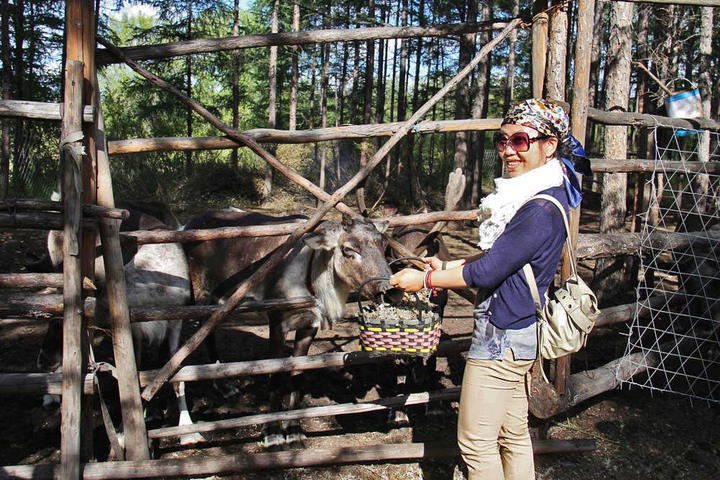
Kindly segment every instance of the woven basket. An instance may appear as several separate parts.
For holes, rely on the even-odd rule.
[[[387,318],[375,319],[370,319],[360,316],[360,350],[373,352],[407,354],[421,356],[429,356],[435,353],[441,334],[441,320],[439,314],[432,312],[424,312],[423,319],[401,320]]]
[[[435,353],[441,334],[441,318],[437,308],[427,303],[422,303],[418,294],[412,293],[416,301],[395,306],[390,306],[384,303],[384,298],[380,305],[362,306],[359,294],[358,301],[358,317],[360,333],[360,342],[359,349],[363,351],[383,353],[392,353],[419,356],[430,356]],[[384,277],[376,277],[368,280],[360,286],[359,293],[367,283],[374,281],[388,280]]]

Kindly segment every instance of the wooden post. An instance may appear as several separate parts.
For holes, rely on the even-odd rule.
[[[548,20],[548,16],[546,12],[542,11],[534,16],[532,22],[532,92],[534,98],[542,98],[547,58]],[[537,0],[535,3],[536,9],[540,9],[545,10]],[[546,6],[548,2],[543,2]]]
[[[95,80],[95,33],[96,28],[94,6],[94,0],[66,0],[65,47],[65,57],[67,61],[77,61],[82,62],[83,68],[82,77],[82,104],[92,106],[94,102],[95,92],[97,88]],[[82,144],[85,148],[85,154],[82,158],[82,172],[81,196],[83,203],[92,205],[96,203],[96,171],[95,156],[94,123],[82,123],[78,129],[82,131],[84,135]],[[82,230],[82,254],[80,258],[83,275],[94,281],[94,270],[96,234],[94,230]],[[92,442],[92,422],[86,422],[87,430],[82,432],[83,443],[81,455],[85,458],[91,458],[93,453]],[[93,414],[91,404],[87,401],[82,416],[89,419]]]
[[[100,219],[100,233],[103,249],[109,309],[112,325],[112,335],[119,394],[122,412],[123,428],[125,435],[126,456],[128,460],[141,460],[150,458],[139,387],[137,370],[131,332],[122,256],[119,239],[120,220]]]
[[[578,23],[575,56],[575,73],[573,85],[573,95],[571,113],[571,133],[584,144],[586,130],[589,96],[589,80],[595,4],[595,0],[578,0]],[[570,369],[570,355],[557,360],[556,364],[554,384],[557,391],[564,395],[566,392]],[[576,248],[579,229],[580,215],[580,207],[570,212],[571,239],[569,241],[573,248]],[[564,254],[562,275],[565,279],[570,273],[569,258]],[[582,184],[582,175],[577,175],[581,186]]]
[[[130,314],[128,305],[122,256],[119,237],[120,221],[103,218],[99,222],[103,250],[109,311],[112,323],[114,356],[118,380],[118,385],[125,440],[125,452],[127,460],[144,460],[150,457],[138,378],[138,370],[130,326]],[[97,203],[103,207],[114,208],[114,197],[108,160],[106,139],[99,91],[95,90],[95,103],[97,114],[97,121],[94,133],[97,149]],[[97,76],[93,78],[97,85]]]
[[[82,380],[86,362],[86,357],[83,346],[82,293],[80,239],[81,198],[80,200],[82,166],[79,153],[72,153],[70,149],[81,149],[80,137],[78,139],[61,148],[63,202],[65,215],[63,251],[64,257],[63,280],[64,316],[63,327],[63,379],[61,413],[61,478],[68,479],[80,478]],[[81,130],[82,118],[82,63],[77,61],[67,61],[65,72],[65,106],[62,127],[62,135],[63,141]]]
[[[584,143],[589,105],[589,83],[592,41],[594,20],[595,0],[578,0],[578,22],[575,55],[575,74],[573,84],[573,94],[571,110],[571,133],[579,140]]]

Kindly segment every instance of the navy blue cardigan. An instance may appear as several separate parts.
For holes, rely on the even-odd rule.
[[[534,303],[522,269],[525,264],[529,262],[533,269],[541,299],[544,305],[544,295],[553,280],[561,257],[566,235],[562,216],[556,206],[547,200],[535,199],[523,205],[516,213],[486,255],[475,261],[463,266],[463,277],[468,286],[475,287],[492,293],[489,309],[490,320],[492,324],[501,329],[520,329],[528,326],[536,321]],[[548,194],[558,199],[568,213],[568,198],[563,186],[557,186],[538,193]]]

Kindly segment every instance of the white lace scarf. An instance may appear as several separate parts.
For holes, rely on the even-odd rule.
[[[489,249],[504,230],[507,224],[524,203],[539,192],[563,184],[563,172],[559,160],[552,158],[545,164],[517,177],[511,178],[495,178],[495,191],[481,200],[478,218],[480,222],[479,229],[479,247],[484,250]]]

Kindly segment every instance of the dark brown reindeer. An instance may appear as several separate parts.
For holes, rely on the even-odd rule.
[[[313,232],[306,234],[276,269],[247,295],[255,300],[312,296],[318,301],[314,307],[296,310],[268,312],[270,355],[274,357],[286,356],[285,342],[288,332],[296,331],[292,356],[306,356],[319,328],[330,328],[342,317],[349,294],[371,277],[389,277],[391,273],[384,256],[387,242],[383,236],[388,222],[372,222],[360,217],[345,217],[342,222],[324,221]],[[287,236],[223,239],[185,244],[196,303],[217,303],[233,293],[235,287],[259,267],[275,249],[286,241]],[[219,227],[261,225],[302,221],[302,216],[274,217],[255,213],[215,211],[205,213],[193,219],[186,225],[186,229],[214,228]],[[270,388],[272,408],[296,409],[301,398],[301,377],[297,371],[289,376],[272,375]],[[269,425],[265,431],[265,444],[269,447],[301,441],[304,437],[297,421],[292,421],[283,428],[279,425]],[[362,293],[376,295],[390,289],[386,281],[374,283]],[[208,350],[211,356],[217,354],[213,339],[209,337]]]

